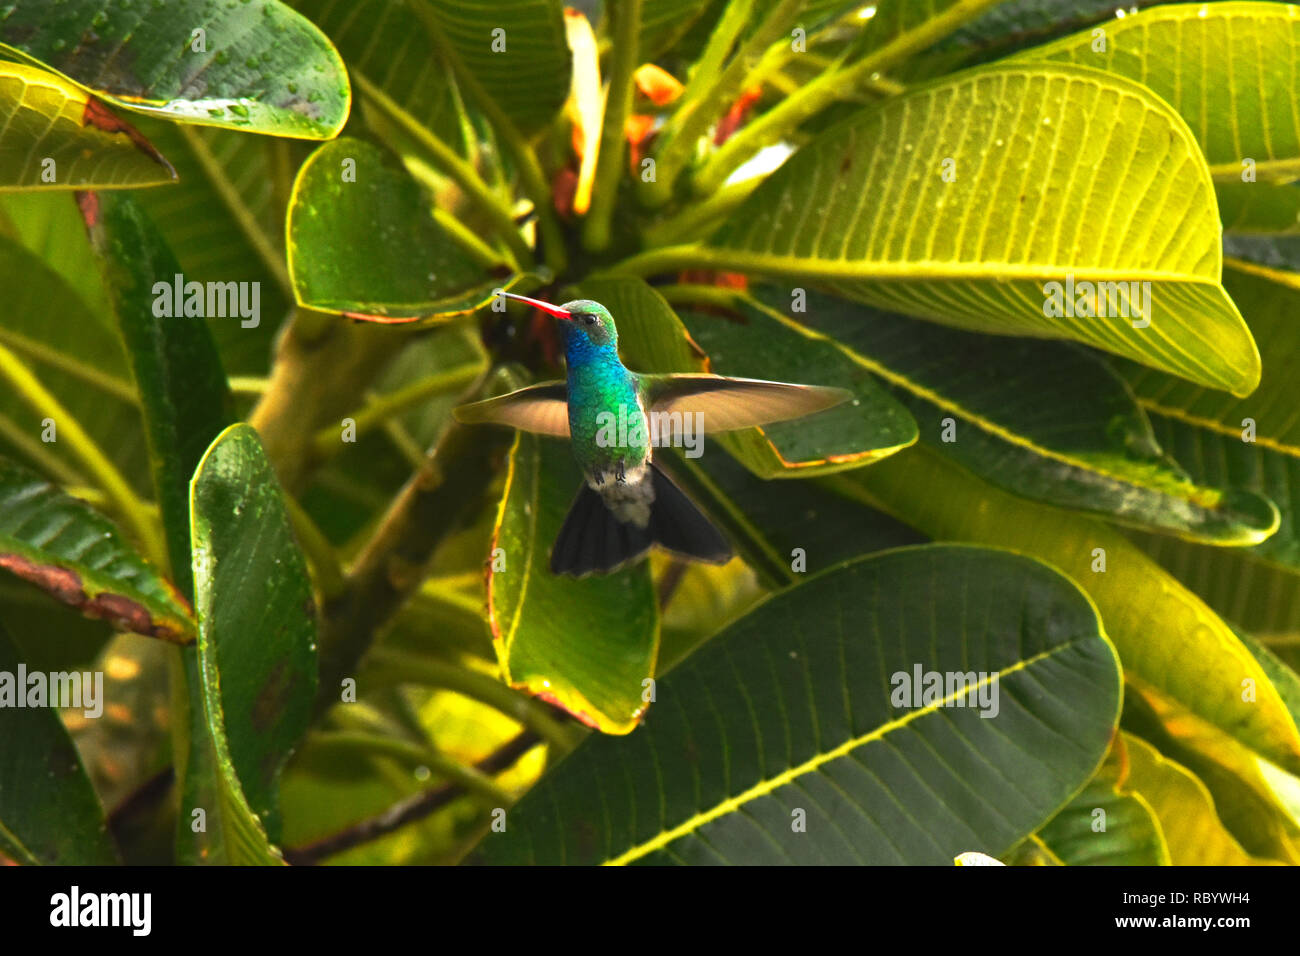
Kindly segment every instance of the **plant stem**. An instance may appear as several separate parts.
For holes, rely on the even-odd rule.
[[[591,204],[584,222],[583,237],[584,247],[591,252],[603,252],[611,244],[610,225],[621,181],[625,174],[626,139],[625,124],[633,102],[633,76],[638,64],[641,15],[641,0],[623,0],[605,7],[614,24],[614,41],[611,56],[612,62]]]
[[[555,718],[556,710],[538,700],[512,688],[498,679],[465,666],[426,656],[409,654],[384,648],[377,650],[368,658],[366,672],[370,679],[430,686],[451,691],[484,704],[515,720],[550,744],[567,751],[575,746],[581,736]]]
[[[364,97],[428,153],[431,158],[462,190],[470,201],[482,212],[509,247],[514,258],[514,268],[520,269],[533,260],[533,254],[520,233],[509,206],[489,188],[473,167],[423,125],[412,117],[380,88],[353,68],[352,73],[354,81]]]
[[[658,133],[658,153],[663,154],[678,136],[681,125],[697,109],[703,96],[712,89],[716,78],[723,72],[723,63],[748,19],[755,0],[731,0],[713,31],[702,55],[673,114]],[[673,185],[669,178],[656,176],[654,181],[644,184],[641,191],[642,202],[647,206],[656,207],[666,204],[671,197]]]
[[[362,547],[348,575],[346,592],[326,605],[320,643],[320,708],[333,704],[342,678],[352,675],[376,636],[425,578],[425,569],[441,541],[466,518],[488,506],[492,479],[508,449],[512,436],[503,429],[477,429],[453,423],[444,431],[437,446],[388,507],[371,539]]]
[[[71,452],[98,483],[151,561],[159,568],[167,567],[158,526],[147,506],[134,491],[121,473],[83,429],[75,417],[31,372],[11,351],[0,344],[0,374],[36,414],[54,420],[58,437],[64,439]]]
[[[760,69],[769,50],[796,19],[804,0],[781,0],[740,48],[726,68],[716,76],[700,97],[697,105],[685,114],[680,126],[659,152],[657,178],[664,186],[651,195],[652,201],[662,202],[670,198],[673,185],[699,139],[707,133],[709,127],[743,92],[747,80],[756,68]]]
[[[393,759],[409,764],[426,767],[436,775],[446,778],[467,792],[478,794],[489,802],[489,806],[504,806],[514,801],[512,796],[492,781],[490,777],[474,768],[463,764],[422,744],[377,734],[351,731],[323,731],[312,736],[309,741],[313,749],[323,748]]]
[[[251,425],[257,430],[283,484],[292,494],[300,490],[315,465],[314,434],[328,423],[338,421],[352,406],[356,395],[363,394],[374,376],[410,339],[389,328],[298,309],[278,343],[269,385],[248,417]]]
[[[357,438],[367,433],[390,418],[407,410],[434,396],[464,389],[474,382],[484,371],[480,363],[469,363],[451,370],[424,378],[376,399],[349,416],[354,420]],[[327,459],[342,448],[339,427],[329,424],[317,432],[313,440],[316,456],[322,460]]]
[[[685,244],[648,250],[623,260],[603,270],[593,273],[589,278],[604,278],[612,276],[632,276],[643,277],[668,271],[686,269],[697,267],[702,251],[698,244]]]
[[[543,259],[553,275],[558,275],[565,269],[566,254],[563,236],[551,199],[551,189],[545,178],[536,154],[517,127],[465,66],[457,51],[444,34],[436,17],[423,0],[417,0],[410,6],[425,27],[438,51],[453,69],[459,82],[481,109],[515,157],[525,191],[534,204],[543,246]]]
[[[702,201],[687,206],[678,213],[647,228],[644,232],[645,246],[650,247],[661,247],[700,237],[710,225],[728,215],[750,195],[764,180],[766,176],[757,176],[739,183],[724,187]]]
[[[951,7],[912,30],[902,33],[855,64],[825,73],[746,126],[719,148],[696,174],[693,180],[694,193],[705,196],[720,186],[735,168],[760,148],[778,141],[794,131],[799,125],[838,99],[854,94],[866,84],[875,80],[873,76],[947,35],[960,23],[993,4],[996,0],[958,0]]]
[[[425,818],[462,795],[465,791],[458,785],[450,783],[403,800],[377,816],[362,821],[334,835],[305,846],[284,851],[285,858],[294,865],[312,865],[322,860],[379,838],[404,826]],[[475,765],[475,769],[484,775],[493,775],[511,767],[525,754],[540,742],[537,736],[525,730]]]

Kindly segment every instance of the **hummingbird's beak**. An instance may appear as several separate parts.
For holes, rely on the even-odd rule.
[[[506,292],[500,292],[503,297],[523,302],[533,306],[551,315],[561,319],[572,320],[572,314],[569,312],[559,307],[543,301],[519,295]]]

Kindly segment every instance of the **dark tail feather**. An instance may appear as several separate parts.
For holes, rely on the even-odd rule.
[[[551,573],[579,576],[594,572],[604,573],[642,557],[653,542],[682,556],[712,563],[725,563],[733,556],[728,542],[696,506],[653,462],[650,467],[655,495],[649,525],[645,528],[619,521],[605,505],[599,494],[584,482],[577,495],[552,548]]]
[[[731,559],[732,551],[727,540],[686,494],[652,461],[651,465],[655,494],[650,523],[650,533],[655,542],[666,549],[682,556],[710,563],[723,564]]]

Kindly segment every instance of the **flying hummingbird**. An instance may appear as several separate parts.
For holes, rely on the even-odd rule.
[[[539,434],[569,438],[585,478],[551,550],[551,573],[579,576],[609,572],[644,556],[653,543],[684,557],[721,565],[733,556],[727,539],[653,461],[653,446],[672,439],[651,424],[690,416],[694,429],[720,432],[797,418],[838,405],[852,396],[844,389],[699,374],[639,374],[626,369],[618,355],[616,323],[607,308],[591,300],[573,300],[560,306],[509,293],[500,293],[559,318],[567,365],[566,381],[535,384],[498,397],[458,407],[453,414],[462,423],[498,423]]]

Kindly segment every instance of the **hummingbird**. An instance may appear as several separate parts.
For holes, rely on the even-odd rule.
[[[503,291],[505,297],[526,303],[558,319],[565,353],[566,380],[534,384],[494,398],[457,407],[453,413],[459,422],[501,424],[534,433],[569,439],[584,479],[551,550],[550,567],[553,574],[576,576],[610,572],[641,559],[654,544],[681,557],[714,564],[726,563],[733,555],[727,539],[654,460],[654,447],[680,437],[677,423],[688,417],[698,435],[706,429],[715,433],[798,418],[838,405],[853,396],[846,389],[694,373],[640,374],[626,368],[619,357],[617,328],[609,310],[594,300],[576,300],[557,305]],[[659,426],[668,422],[669,435]]]

